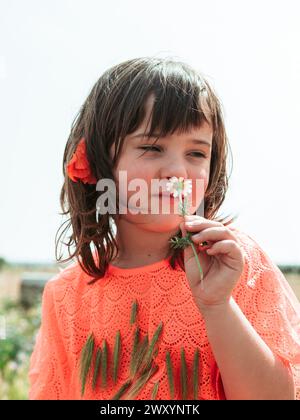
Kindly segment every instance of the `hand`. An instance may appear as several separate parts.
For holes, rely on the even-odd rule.
[[[237,283],[243,271],[245,259],[243,251],[239,244],[238,240],[232,231],[220,222],[212,221],[196,215],[184,216],[185,221],[179,224],[184,237],[187,232],[195,233],[191,238],[195,245],[203,272],[203,285],[200,284],[200,275],[195,256],[191,246],[184,248],[184,256],[185,272],[191,288],[195,302],[202,312],[209,308],[228,303],[233,289]],[[209,245],[204,247],[200,245],[203,241],[207,241]],[[193,222],[193,226],[189,226],[186,222]]]

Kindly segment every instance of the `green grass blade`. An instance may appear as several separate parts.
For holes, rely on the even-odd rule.
[[[158,381],[154,384],[152,392],[151,397],[152,400],[156,400],[157,392],[158,394],[159,385],[159,381]]]
[[[92,389],[94,390],[96,386],[97,381],[99,373],[101,358],[101,350],[102,349],[98,348],[96,353],[95,364],[93,377],[92,384]]]
[[[114,400],[119,400],[124,394],[130,386],[132,382],[130,381],[132,380],[127,380],[120,388],[117,392],[111,399]]]
[[[154,347],[158,340],[162,331],[163,326],[163,322],[161,321],[156,330],[150,343],[149,348],[147,353],[148,354],[146,355],[151,357],[153,353]]]
[[[138,308],[138,304],[137,300],[135,300],[132,305],[131,313],[130,324],[133,325],[136,321],[137,312]]]
[[[114,349],[113,356],[113,380],[115,384],[117,380],[117,379],[119,363],[120,359],[121,343],[121,339],[120,332],[119,330],[116,334]]]
[[[134,361],[132,372],[132,378],[137,374],[142,363],[147,353],[148,346],[149,342],[148,340],[148,336],[146,335],[138,346],[138,347]]]
[[[154,360],[158,353],[158,348],[155,348],[152,359],[148,359],[150,360],[146,363],[145,362],[145,358],[144,361],[143,366],[140,368],[138,373],[141,375],[143,375],[145,373],[150,370],[152,363],[153,365]]]
[[[128,392],[124,398],[126,400],[130,400],[135,398],[144,386],[158,370],[158,366],[156,365],[152,365],[150,369],[142,375],[134,382],[132,386],[128,391]]]
[[[81,395],[83,396],[88,375],[91,365],[94,347],[94,338],[93,333],[91,333],[88,338],[83,348],[81,353],[80,366],[80,371],[81,391]]]
[[[172,363],[169,350],[166,353],[166,359],[167,373],[169,385],[170,394],[172,399],[174,399],[175,391],[174,381],[174,377]]]
[[[184,348],[181,348],[181,365],[180,370],[181,390],[182,398],[183,400],[187,399],[188,387],[187,368],[187,367]]]
[[[101,383],[102,387],[106,387],[107,383],[107,370],[108,356],[108,352],[106,340],[104,338],[103,342],[102,353],[102,362],[101,377],[102,381]]]
[[[198,347],[195,351],[193,363],[193,398],[196,400],[198,397],[198,390],[199,372],[199,350]]]
[[[148,370],[148,369],[151,364],[153,356],[154,348],[154,347],[158,341],[163,327],[163,322],[160,322],[153,336],[148,348],[145,358],[141,367],[141,371]]]
[[[139,343],[139,333],[140,331],[138,327],[137,327],[134,333],[132,350],[130,366],[130,373],[131,377],[134,373],[134,370],[135,362],[137,355]]]

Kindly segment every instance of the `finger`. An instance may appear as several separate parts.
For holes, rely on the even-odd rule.
[[[196,243],[200,243],[204,241],[218,241],[222,240],[229,239],[236,241],[235,235],[227,228],[223,226],[221,227],[217,226],[219,227],[210,227],[203,230],[191,236],[192,241]]]
[[[184,221],[187,222],[196,222],[194,221],[203,222],[209,222],[210,220],[198,215],[185,215],[184,217]]]
[[[216,221],[218,220],[212,220],[204,218],[206,217],[199,216],[196,214],[189,215],[191,214],[188,214],[184,215],[184,221],[187,222],[192,222],[196,221],[201,222],[206,222],[222,224],[223,223]]]
[[[180,228],[182,233],[182,237],[185,237],[187,232],[186,231],[184,222],[181,222],[180,224]]]
[[[208,241],[204,241],[198,244],[198,250],[200,251],[204,251],[210,248],[213,243]]]
[[[198,215],[197,215],[185,215],[184,218],[186,221],[201,220],[208,220],[203,217]]]
[[[203,229],[207,227],[214,226],[223,226],[223,224],[219,222],[211,220],[206,219],[200,216],[194,216],[196,215],[190,216],[186,215],[185,217],[184,215],[184,221],[185,227],[188,231],[192,232],[199,231],[199,228]]]
[[[201,230],[212,227],[223,227],[224,225],[218,222],[208,221],[203,222],[197,221],[193,221],[195,222],[184,222],[185,229],[190,232],[198,232]]]
[[[187,233],[187,232],[184,221],[183,223],[182,221],[179,225],[182,233],[182,237],[186,237]],[[210,245],[206,243],[207,244],[199,244],[197,249],[202,251],[208,248]],[[185,247],[185,256],[186,258],[189,253],[192,257],[193,253],[192,249],[191,247],[187,247],[186,249]]]
[[[233,257],[240,254],[240,249],[238,245],[235,241],[229,240],[223,240],[215,243],[205,252],[210,255],[225,254],[229,255]]]

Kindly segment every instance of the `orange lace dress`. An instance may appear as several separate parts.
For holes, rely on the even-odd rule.
[[[170,352],[174,376],[175,390],[174,399],[181,399],[180,388],[180,361],[181,347],[185,350],[188,377],[192,375],[193,360],[195,349],[199,349],[198,399],[217,400],[226,399],[220,373],[207,338],[204,321],[193,299],[184,271],[177,265],[175,271],[170,267],[167,258],[154,264],[132,269],[123,269],[110,265],[104,278],[92,284],[87,284],[91,278],[75,263],[63,270],[47,283],[43,293],[42,321],[30,362],[29,378],[30,382],[29,399],[89,399],[109,400],[128,378],[134,328],[130,323],[130,314],[133,301],[137,299],[138,307],[136,323],[139,327],[142,335],[152,337],[159,323],[163,321],[163,328],[155,361],[159,368],[137,395],[135,399],[150,399],[154,384],[160,381],[155,399],[171,399],[166,364],[166,351]],[[282,273],[253,239],[236,228],[232,228],[246,254],[246,263],[239,282],[233,292],[233,296],[245,315],[273,352],[280,357],[293,374],[296,387],[300,387],[300,304]],[[121,336],[121,352],[117,382],[113,382],[112,375],[108,375],[106,388],[98,384],[94,389],[88,381],[82,397],[78,371],[78,363],[81,351],[90,333],[93,332],[97,346],[101,346],[103,339],[106,339],[108,350],[108,367],[112,358],[116,334],[119,329]]]

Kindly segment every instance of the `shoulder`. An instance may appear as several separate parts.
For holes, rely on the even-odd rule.
[[[270,257],[261,245],[250,235],[237,227],[230,227],[228,226],[235,236],[244,254],[245,260],[245,264],[242,276],[241,277],[241,282],[244,286],[246,285],[252,289],[258,287],[266,286],[268,282],[280,281],[284,281],[284,276],[277,265]]]
[[[240,244],[243,248],[258,249],[260,248],[256,241],[248,234],[244,231],[237,227],[233,225],[229,225],[228,228],[233,232],[237,239]]]
[[[280,269],[263,248],[248,234],[236,228],[231,228],[236,236],[245,254],[245,263],[243,271],[239,281],[234,290],[233,294],[236,300],[242,308],[249,314],[250,314],[254,307],[256,312],[262,309],[262,313],[269,313],[271,307],[276,311],[285,311],[285,308],[292,308],[299,313],[300,309],[298,300],[284,275]]]
[[[46,283],[43,294],[43,300],[46,301],[53,300],[61,303],[64,302],[68,302],[75,295],[79,295],[84,294],[86,289],[89,287],[88,284],[90,277],[83,271],[78,262],[75,262],[65,268],[60,268],[59,272],[57,273]]]
[[[235,226],[227,226],[232,231],[236,238],[245,255],[245,260],[246,264],[251,265],[261,264],[266,265],[270,265],[275,266],[275,262],[272,262],[270,258],[262,247],[254,238],[247,233],[240,229]]]

